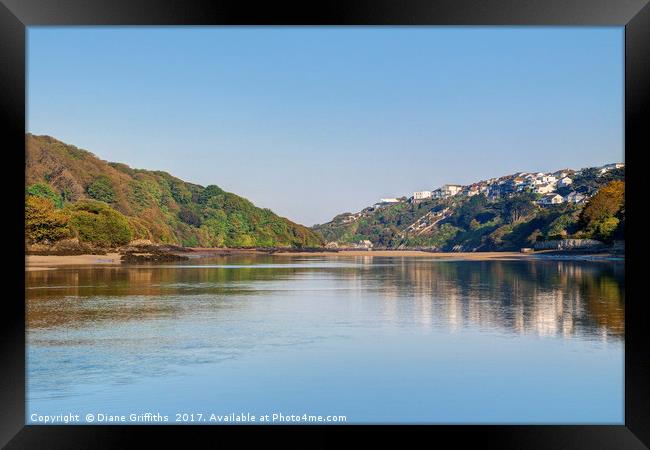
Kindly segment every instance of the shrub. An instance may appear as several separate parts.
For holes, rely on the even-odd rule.
[[[70,215],[70,226],[82,242],[88,242],[103,246],[110,246],[123,245],[131,241],[133,234],[133,230],[127,218],[107,205],[99,202],[86,200],[78,202],[68,207]]]
[[[563,239],[567,237],[569,233],[570,228],[575,224],[575,221],[571,214],[561,214],[549,224],[548,229],[546,233],[546,237],[550,239]]]
[[[610,241],[614,233],[617,229],[619,224],[619,220],[615,217],[608,217],[600,221],[596,226],[596,236],[598,239],[606,242]]]

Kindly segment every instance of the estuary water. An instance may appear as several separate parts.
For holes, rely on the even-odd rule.
[[[230,256],[159,265],[70,267],[26,272],[27,320],[27,423],[42,423],[45,416],[80,415],[79,423],[110,423],[107,418],[125,416],[128,423],[152,423],[151,416],[168,416],[167,424],[190,423],[220,424],[245,417],[251,424],[268,414],[275,423],[306,423],[310,416],[334,417],[329,422],[364,423],[596,423],[623,424],[624,418],[624,262],[548,260],[443,260],[425,257],[332,257]]]

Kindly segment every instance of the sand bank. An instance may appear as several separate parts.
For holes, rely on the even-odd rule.
[[[560,254],[548,252],[523,253],[517,252],[441,252],[437,253],[413,250],[376,250],[372,251],[360,250],[342,250],[337,252],[327,251],[312,251],[302,252],[278,251],[271,253],[272,256],[287,257],[371,257],[417,257],[435,259],[458,260],[525,260],[548,259],[591,260],[624,260],[624,256],[614,257],[608,253],[587,255],[566,253]],[[54,256],[26,255],[26,271],[41,270],[52,270],[61,266],[95,265],[105,266],[121,264],[121,255],[117,253],[109,253],[105,255],[86,255]],[[193,249],[187,252],[177,253],[195,258],[204,258],[242,254],[255,255],[269,255],[268,251],[249,249],[203,249],[197,250]]]
[[[26,270],[45,270],[68,265],[113,265],[120,264],[120,255],[117,253],[109,253],[105,255],[71,255],[67,256],[49,255],[45,256],[37,255],[27,255],[25,260]]]
[[[344,250],[336,252],[275,252],[274,255],[279,256],[328,256],[332,257],[343,256],[384,257],[418,257],[473,260],[498,259],[523,259],[530,258],[531,254],[525,254],[517,252],[450,252],[446,253],[442,252],[429,252],[413,250],[376,250],[372,251],[360,250]]]

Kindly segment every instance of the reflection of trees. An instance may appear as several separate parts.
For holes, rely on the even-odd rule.
[[[85,326],[106,320],[121,321],[157,318],[163,316],[172,317],[182,312],[181,304],[170,300],[171,296],[188,295],[206,295],[205,308],[228,308],[223,304],[217,305],[209,300],[235,294],[246,295],[262,295],[261,283],[275,281],[282,278],[294,278],[297,271],[306,270],[289,267],[263,268],[247,267],[220,267],[182,268],[170,266],[141,266],[137,267],[112,267],[30,271],[26,272],[27,324],[29,328],[61,326]],[[234,263],[239,266],[262,261],[249,258],[234,258]],[[232,264],[233,260],[228,259],[220,264]]]
[[[427,323],[437,320],[455,329],[466,326],[497,327],[521,333],[535,333],[541,335],[572,335],[577,332],[598,335],[622,337],[624,333],[624,300],[623,285],[624,269],[622,264],[605,264],[563,261],[445,261],[408,260],[391,267],[382,267],[382,273],[376,279],[384,283],[385,299],[411,297],[416,304],[409,310],[418,322]],[[391,309],[399,316],[399,306],[393,305]],[[402,310],[406,315],[409,307],[405,306]]]

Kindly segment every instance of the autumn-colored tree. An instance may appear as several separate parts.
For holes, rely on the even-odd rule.
[[[25,231],[26,239],[30,242],[40,242],[51,243],[70,236],[70,231],[68,227],[68,219],[67,214],[63,211],[56,209],[54,203],[51,199],[31,195],[26,198],[25,209]]]
[[[609,183],[602,187],[588,202],[585,206],[580,215],[580,223],[587,233],[591,233],[594,237],[606,240],[610,238],[617,228],[624,215],[625,199],[625,185],[623,181],[617,180]]]

